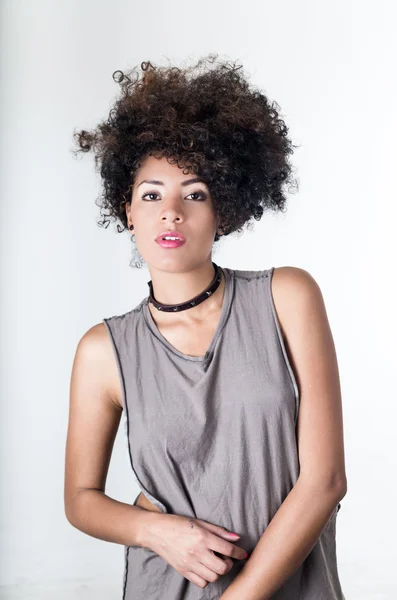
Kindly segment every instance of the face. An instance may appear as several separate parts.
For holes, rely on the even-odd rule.
[[[129,226],[133,223],[136,245],[141,255],[149,266],[160,270],[177,271],[198,267],[207,261],[211,262],[211,254],[215,233],[220,233],[211,195],[207,186],[203,181],[190,181],[198,178],[194,173],[186,174],[175,164],[169,164],[166,157],[158,158],[150,155],[142,165],[137,173],[132,191],[131,202],[126,205],[126,212]],[[173,248],[164,248],[154,239],[165,230],[176,230],[183,234],[186,241],[181,246]]]

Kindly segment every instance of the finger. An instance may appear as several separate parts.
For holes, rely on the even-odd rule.
[[[219,573],[215,572],[212,568],[206,566],[203,562],[199,562],[194,568],[197,575],[203,578],[208,582],[212,583],[218,580],[220,576]]]
[[[201,588],[205,588],[208,584],[208,581],[195,573],[191,571],[187,571],[184,573],[184,577],[185,577],[190,581],[196,585]]]
[[[217,536],[212,536],[207,544],[207,547],[212,550],[229,557],[241,560],[246,558],[247,551],[243,548],[225,540],[224,540]]]
[[[199,558],[202,564],[216,574],[220,576],[225,574],[230,571],[234,563],[231,558],[227,557],[224,558],[216,556],[212,550],[210,550],[203,556]]]
[[[228,571],[227,572],[233,567],[234,563],[233,559],[229,557],[222,555],[219,557],[226,563],[228,567]]]
[[[219,537],[230,539],[231,541],[240,539],[240,535],[237,534],[237,538],[235,533],[228,530],[225,527],[208,522],[201,519],[196,519],[196,521],[200,523],[200,525],[216,535],[221,536]]]

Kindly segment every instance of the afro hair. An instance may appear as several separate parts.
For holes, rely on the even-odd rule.
[[[284,212],[286,203],[284,185],[298,187],[289,158],[295,148],[288,136],[288,128],[280,117],[280,106],[274,101],[270,103],[261,90],[250,88],[240,64],[218,61],[216,54],[210,54],[193,65],[185,68],[158,66],[145,62],[125,73],[119,70],[113,73],[113,79],[120,85],[121,91],[110,110],[107,120],[101,121],[94,130],[74,132],[73,137],[77,145],[74,153],[94,151],[96,167],[104,182],[99,202],[103,219],[97,223],[106,228],[111,220],[118,221],[117,230],[122,233],[127,227],[125,204],[131,201],[131,190],[140,166],[148,155],[165,156],[170,163],[175,163],[187,173],[193,172],[204,179],[210,191],[223,235],[239,231],[253,220],[260,220],[265,209]],[[214,242],[220,240],[217,233]]]

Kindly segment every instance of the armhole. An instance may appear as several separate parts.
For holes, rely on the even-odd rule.
[[[295,400],[295,416],[294,423],[296,427],[299,409],[299,392],[297,384],[295,375],[291,364],[288,355],[282,334],[280,325],[277,314],[273,296],[272,291],[272,279],[275,267],[271,267],[268,272],[269,273],[268,280],[268,285],[269,299],[272,313],[280,345],[286,366],[289,374],[293,389]]]
[[[108,332],[111,343],[119,377],[121,390],[122,412],[122,420],[125,445],[129,455],[128,431],[127,420],[126,399],[126,395],[124,378],[121,366],[121,362],[114,338],[112,330],[107,317],[102,320],[105,325]]]

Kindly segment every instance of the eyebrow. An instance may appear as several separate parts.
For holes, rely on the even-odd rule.
[[[181,184],[182,186],[186,186],[190,184],[199,182],[203,183],[207,183],[203,179],[199,177],[196,177],[191,179],[183,181]],[[138,187],[144,183],[146,183],[156,185],[162,185],[163,187],[164,183],[162,181],[158,180],[144,180],[138,184],[140,185],[136,186]]]

